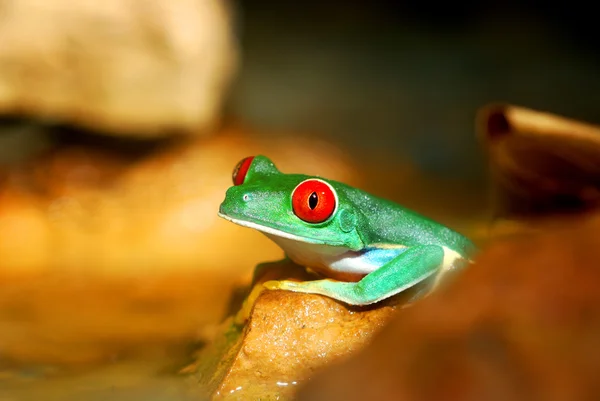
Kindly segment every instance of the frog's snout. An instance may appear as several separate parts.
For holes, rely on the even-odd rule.
[[[251,200],[252,196],[245,191],[239,191],[238,187],[231,187],[226,193],[225,199],[223,201],[220,205],[219,210],[220,214],[228,215],[232,215],[239,214],[240,210],[245,209],[247,203]]]

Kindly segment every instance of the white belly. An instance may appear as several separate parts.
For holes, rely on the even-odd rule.
[[[265,234],[272,240],[279,245],[293,262],[302,266],[309,267],[326,275],[335,276],[341,274],[363,276],[376,270],[390,260],[394,258],[407,248],[401,247],[390,249],[373,249],[362,251],[353,251],[344,247],[305,243],[280,237],[273,235]]]

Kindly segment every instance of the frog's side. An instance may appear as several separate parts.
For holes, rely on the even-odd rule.
[[[262,155],[243,159],[234,170],[234,186],[229,189],[219,211],[219,216],[240,225],[259,230],[280,246],[291,260],[297,264],[308,267],[330,279],[303,282],[281,281],[264,283],[267,288],[326,295],[350,304],[361,305],[377,302],[396,294],[428,278],[434,278],[434,287],[443,273],[469,261],[475,247],[468,239],[446,227],[397,204],[336,181],[298,174],[285,174],[280,172],[269,159]]]

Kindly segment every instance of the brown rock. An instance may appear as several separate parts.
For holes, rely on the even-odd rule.
[[[600,215],[573,221],[569,226],[546,233],[497,243],[482,253],[474,265],[446,287],[410,308],[404,310],[374,338],[372,344],[341,365],[330,367],[300,390],[298,400],[316,401],[391,400],[595,400],[600,392],[600,270],[597,263],[600,258]]]
[[[214,124],[220,113],[222,101],[236,65],[236,53],[227,2],[216,0],[195,0],[172,2],[160,0],[117,1],[82,1],[50,0],[43,2],[28,0],[6,0],[1,3],[0,45],[0,112],[25,115],[79,125],[106,133],[145,136],[163,135],[175,131],[201,133]]]
[[[318,369],[333,362],[341,361],[367,344],[372,336],[394,315],[397,304],[402,301],[398,296],[380,305],[368,307],[349,307],[327,297],[283,291],[272,291],[264,290],[259,295],[244,327],[228,321],[213,343],[201,352],[197,369],[201,384],[212,399],[221,400],[290,399],[296,391],[298,385],[310,379]],[[288,277],[294,274],[296,279],[308,279],[312,277],[299,273],[300,266],[289,267],[285,275],[285,267],[278,275]],[[261,281],[268,279],[264,276]]]

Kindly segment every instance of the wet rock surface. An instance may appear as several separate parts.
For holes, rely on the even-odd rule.
[[[227,321],[217,335],[215,341],[200,352],[196,374],[211,399],[220,400],[291,399],[300,384],[311,378],[325,365],[343,360],[369,343],[371,337],[393,317],[403,300],[399,296],[374,307],[350,307],[329,298],[317,295],[295,293],[287,291],[275,291],[263,290],[257,297],[245,323],[236,325],[232,320]],[[277,276],[294,277],[299,280],[313,278],[302,272],[300,267],[290,264],[279,270]]]

